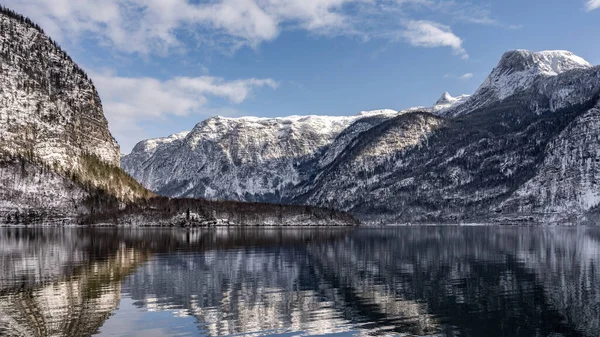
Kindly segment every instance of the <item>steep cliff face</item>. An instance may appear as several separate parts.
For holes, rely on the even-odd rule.
[[[600,162],[600,154],[596,150],[599,134],[596,118],[600,91],[600,70],[574,54],[564,51],[533,52],[518,50],[506,53],[474,95],[454,97],[446,93],[430,108],[415,108],[395,113],[364,113],[346,122],[321,141],[314,143],[314,133],[280,142],[269,139],[268,144],[250,145],[239,140],[265,137],[246,121],[238,120],[238,129],[211,128],[209,134],[229,146],[221,146],[222,152],[216,156],[210,141],[198,138],[192,145],[206,155],[199,167],[210,165],[211,174],[197,175],[195,168],[199,161],[193,158],[184,165],[172,165],[183,157],[177,151],[165,156],[169,161],[157,161],[156,153],[133,153],[123,159],[132,167],[143,167],[142,183],[160,193],[177,195],[181,190],[196,196],[242,200],[278,201],[324,206],[347,211],[373,223],[483,221],[580,220],[600,202],[600,195],[596,183],[600,177],[596,163]],[[251,159],[273,148],[277,149],[276,165]],[[231,164],[219,158],[232,158],[248,164],[243,171],[231,170]],[[302,149],[283,146],[297,140],[311,145]],[[281,127],[278,122],[266,128],[271,132]],[[189,144],[187,137],[178,145],[183,148]],[[176,175],[178,184],[164,177]],[[134,158],[143,158],[143,163],[135,163]],[[246,151],[229,151],[237,147]]]
[[[386,121],[409,113],[414,110],[397,111],[387,109],[362,112],[354,116],[344,117],[322,116],[295,116],[279,118],[262,118],[248,117],[236,118],[214,117],[197,124],[193,130],[168,137],[142,141],[135,146],[132,152],[121,159],[121,167],[148,188],[162,195],[265,202],[287,202],[296,196],[295,186],[304,184],[329,165],[350,145],[361,140],[357,139],[362,133]],[[425,110],[433,112],[433,107]]]
[[[0,217],[0,223],[61,223],[89,210],[85,205],[87,199],[98,195],[101,190],[124,200],[133,200],[147,193],[145,189],[119,169],[119,146],[110,134],[99,97],[92,82],[81,68],[31,21],[7,9],[0,7]]]
[[[60,49],[40,28],[26,19],[5,9],[0,10],[0,149],[13,153],[30,153],[51,165],[57,164],[66,169],[76,169],[83,153],[94,155],[115,166],[119,165],[119,146],[109,132],[107,121],[104,116],[100,99],[93,84],[82,69],[77,66],[65,52]]]
[[[506,201],[502,204],[502,208],[512,212],[525,213],[536,213],[559,217],[569,214],[577,215],[585,212],[600,205],[600,100],[595,106],[581,114],[551,141],[545,149],[545,158],[538,168],[535,176],[524,184]]]
[[[444,123],[443,119],[425,112],[415,112],[398,116],[392,119],[386,120],[362,133],[353,141],[328,165],[321,170],[314,179],[310,180],[303,187],[296,186],[297,196],[294,202],[319,203],[338,209],[348,209],[353,210],[355,205],[360,204],[367,209],[372,208],[371,202],[363,199],[377,183],[396,173],[397,169],[409,163],[401,159],[402,155],[419,148],[428,146],[428,139],[436,129],[440,128]]]

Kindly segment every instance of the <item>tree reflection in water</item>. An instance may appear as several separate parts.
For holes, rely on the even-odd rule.
[[[329,230],[287,229],[210,230],[62,229],[0,229],[0,335],[21,336],[82,336],[113,333],[112,326],[128,327],[133,331],[143,331],[142,320],[133,319],[127,311],[117,309],[122,298],[133,304],[137,315],[152,317],[158,312],[169,313],[161,332],[174,334],[183,317],[191,317],[197,334],[216,336],[240,334],[264,335],[290,332],[311,335],[345,332],[371,335],[397,333],[410,335],[465,336],[600,336],[600,280],[597,266],[600,261],[600,235],[598,230],[582,228],[476,227],[415,227],[390,229]]]

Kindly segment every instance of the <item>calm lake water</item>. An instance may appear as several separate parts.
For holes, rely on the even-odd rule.
[[[600,336],[600,230],[588,228],[471,227],[411,227],[393,229],[281,230],[191,230],[55,229],[0,229],[0,335],[13,336],[261,336],[265,335],[292,336],[326,335],[481,336]]]

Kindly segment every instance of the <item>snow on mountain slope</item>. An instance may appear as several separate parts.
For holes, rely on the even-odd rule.
[[[600,153],[593,151],[598,133],[595,123],[587,123],[600,96],[600,67],[594,67],[572,53],[563,51],[537,52],[518,50],[505,53],[498,65],[474,95],[454,97],[446,93],[430,108],[413,108],[398,112],[379,111],[346,118],[318,120],[313,116],[282,119],[243,118],[239,119],[212,118],[201,123],[183,139],[146,151],[144,142],[130,155],[123,157],[124,166],[144,184],[159,193],[170,195],[202,196],[211,198],[308,204],[348,211],[364,220],[377,223],[483,221],[507,219],[557,219],[554,215],[561,209],[571,209],[580,219],[600,201],[594,182],[600,180],[600,172],[595,171],[593,163],[600,162]],[[571,173],[563,176],[557,163],[563,161]]]
[[[440,112],[439,114],[446,117],[455,117],[503,100],[519,92],[532,88],[536,82],[545,81],[549,78],[573,71],[589,69],[593,66],[580,57],[568,51],[549,51],[533,52],[525,50],[513,50],[504,54],[498,64],[475,93],[464,103]]]
[[[590,68],[573,70],[542,80],[537,81],[528,91],[530,99],[530,106],[539,113],[546,111],[552,112],[574,106],[584,104],[590,101],[595,100],[600,93],[600,66],[595,66]]]
[[[427,147],[428,137],[437,129],[443,126],[443,119],[424,111],[400,115],[394,118],[381,121],[361,133],[356,137],[326,166],[312,179],[296,187],[295,202],[314,204],[319,204],[337,209],[353,210],[358,204],[369,203],[375,201],[368,196],[372,187],[394,175],[399,167],[410,164],[396,159],[421,147]]]
[[[556,76],[567,71],[578,69],[586,69],[592,67],[588,62],[568,51],[552,51],[532,52],[524,50],[515,50],[505,54],[498,65],[487,78],[476,93],[486,90],[494,90],[497,94],[497,98],[501,100],[512,95],[517,91],[528,87],[539,77],[545,77]]]
[[[0,223],[34,223],[42,219],[47,223],[57,222],[61,224],[63,220],[70,220],[76,217],[84,200],[89,195],[85,190],[65,177],[58,174],[48,169],[23,160],[13,159],[0,159]]]
[[[36,223],[72,220],[78,215],[90,211],[86,204],[88,197],[97,201],[115,198],[122,200],[133,200],[151,194],[119,168],[119,147],[109,131],[100,100],[93,84],[82,69],[36,25],[26,18],[0,6],[0,222],[25,223]]]
[[[457,107],[467,101],[470,96],[464,94],[457,97],[452,96],[446,91],[442,96],[435,104],[432,108],[432,113],[443,114],[444,111],[449,109],[453,107]]]
[[[363,133],[357,140],[358,146],[349,146],[333,165],[324,169],[308,189],[302,188],[294,202],[321,205],[351,212],[367,222],[382,223],[413,222],[425,222],[490,221],[500,216],[520,216],[519,213],[496,213],[496,207],[519,187],[535,175],[536,169],[543,157],[543,149],[552,137],[567,123],[558,113],[551,118],[541,119],[526,106],[520,105],[519,98],[509,104],[484,112],[471,114],[460,119],[444,119],[425,112],[408,114],[383,123]],[[376,157],[369,156],[370,153],[378,153]],[[387,141],[396,138],[397,142]],[[418,141],[408,142],[411,138]]]
[[[318,169],[322,169],[334,162],[343,151],[352,143],[358,140],[358,137],[364,132],[381,123],[388,120],[393,117],[407,113],[407,111],[400,111],[393,115],[385,114],[376,115],[370,114],[360,114],[366,118],[360,118],[351,124],[338,135],[319,159],[318,162]]]
[[[172,143],[180,141],[186,137],[189,133],[188,131],[184,131],[176,134],[171,135],[165,138],[158,138],[145,141],[136,145],[143,147],[135,152],[143,152],[146,154],[150,155],[154,154],[156,150],[160,147],[168,145]]]
[[[361,133],[382,122],[398,115],[431,108],[413,108],[398,112],[390,109],[363,111],[353,116],[293,116],[278,118],[242,117],[238,118],[214,117],[199,123],[191,132],[178,134],[173,136],[142,141],[135,146],[132,152],[121,159],[122,168],[148,188],[159,193],[174,196],[205,197],[209,198],[274,202],[284,200],[291,187],[302,182],[315,173],[315,165],[319,168],[327,166]]]
[[[78,160],[83,153],[92,154],[113,165],[119,166],[119,146],[109,132],[107,120],[104,116],[100,99],[92,83],[84,72],[49,38],[38,27],[15,14],[5,10],[0,15],[0,145],[2,150],[14,153],[31,153],[52,165],[56,163],[67,169],[77,168]]]
[[[306,169],[303,165],[318,156],[349,125],[364,116],[393,115],[396,111],[387,110],[346,117],[316,116],[294,116],[279,118],[268,118],[246,117],[236,118],[214,117],[201,122],[183,138],[150,140],[140,142],[129,155],[122,157],[122,165],[124,169],[150,189],[169,195],[203,197],[218,199],[278,201],[285,190],[301,181]]]
[[[581,219],[600,202],[600,196],[596,182],[600,180],[600,172],[595,169],[595,163],[600,162],[600,154],[595,149],[600,128],[595,121],[598,107],[593,108],[600,96],[600,67],[588,67],[586,63],[576,62],[573,69],[557,74],[549,73],[564,68],[554,63],[554,68],[544,68],[546,73],[502,100],[496,98],[484,106],[464,111],[459,118],[447,118],[445,123],[427,136],[426,145],[405,151],[389,142],[380,143],[366,153],[348,147],[345,151],[352,153],[347,158],[363,158],[358,162],[354,159],[338,159],[339,165],[320,172],[314,188],[301,188],[295,201],[323,205],[348,211],[361,216],[363,220],[376,222],[417,221],[487,221],[504,218],[538,220]],[[373,136],[382,137],[379,125],[359,135],[357,142],[372,144]],[[454,109],[461,109],[472,100],[479,100],[489,92],[479,92]],[[443,95],[441,103],[451,100],[451,96]],[[369,153],[378,153],[375,158],[368,160]],[[513,63],[517,69],[523,69],[523,64]],[[505,66],[507,74],[512,71]],[[402,137],[410,137],[406,132]]]
[[[568,51],[552,51],[532,52],[524,50],[515,50],[505,54],[498,65],[487,78],[477,92],[490,89],[497,92],[498,98],[501,100],[513,94],[517,91],[530,86],[537,77],[543,77],[556,76],[567,71],[578,69],[584,69],[592,67],[588,62]]]
[[[600,99],[596,105],[579,116],[575,120],[550,142],[546,148],[546,157],[537,170],[537,174],[517,190],[514,195],[501,205],[501,208],[522,213],[533,213],[556,214],[562,216],[571,214],[575,216],[583,214],[591,209],[600,205]]]
[[[139,181],[143,181],[147,178],[142,177],[145,174],[143,164],[158,152],[157,157],[168,155],[171,150],[176,150],[190,132],[186,131],[171,135],[169,137],[152,139],[146,140],[138,143],[134,148],[130,154],[121,158],[121,167],[127,172]]]
[[[366,111],[362,111],[357,115],[366,117],[367,116],[387,115],[394,115],[398,113],[398,111],[389,109],[380,109],[378,110]]]

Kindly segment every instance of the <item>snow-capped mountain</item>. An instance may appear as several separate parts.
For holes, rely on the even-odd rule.
[[[27,18],[0,6],[0,117],[0,224],[86,224],[109,223],[180,226],[241,225],[357,225],[356,219],[342,212],[312,207],[308,207],[212,202],[204,200],[177,200],[156,197],[120,168],[119,146],[110,134],[99,96],[85,72],[74,63],[69,56],[36,25]],[[323,146],[320,142],[310,143],[303,140],[314,138],[320,139],[339,130],[358,117],[333,119],[291,117],[281,121],[248,118],[243,121],[267,130],[274,124],[282,125],[256,144],[257,148],[291,139],[302,139],[284,150],[291,152],[310,153],[306,149]],[[209,140],[215,142],[214,153],[219,153],[221,147],[235,147],[224,139],[217,139],[212,136],[226,130],[243,133],[233,120],[221,119],[209,120],[189,134],[185,133],[140,144],[138,161],[165,155],[164,149],[176,150],[186,140],[197,140],[192,150],[201,153]],[[258,162],[277,160],[285,155],[274,146],[252,159]],[[209,166],[220,164],[207,159],[204,163]],[[244,160],[242,155],[236,160]]]
[[[597,185],[600,178],[599,130],[596,118],[600,89],[600,67],[589,67],[583,62],[565,62],[558,67],[554,58],[546,65],[537,64],[537,68],[561,70],[559,74],[546,71],[535,77],[528,86],[514,88],[511,95],[502,99],[484,83],[480,89],[463,103],[447,110],[440,122],[425,111],[401,116],[384,122],[360,135],[356,144],[345,149],[345,156],[333,166],[319,173],[318,179],[303,186],[294,202],[324,205],[353,212],[365,220],[386,222],[407,221],[439,222],[504,220],[508,218],[526,220],[580,220],[596,210],[600,199],[600,190]],[[511,73],[506,61],[513,55],[536,54],[519,51],[507,53],[493,72]],[[531,63],[510,63],[517,69],[523,69]],[[405,142],[388,141],[389,137],[397,137]],[[375,159],[367,159],[370,152],[379,154]]]
[[[170,195],[203,196],[207,198],[280,202],[325,206],[348,211],[370,222],[432,222],[570,219],[577,220],[591,216],[600,201],[600,189],[595,186],[600,177],[600,137],[596,120],[600,89],[600,70],[572,53],[564,51],[533,52],[517,50],[507,52],[475,94],[453,97],[446,92],[432,107],[358,114],[352,117],[305,117],[310,123],[299,123],[301,116],[290,119],[213,118],[199,124],[185,137],[167,143],[155,140],[141,142],[131,154],[122,158],[124,168],[146,186],[159,193]],[[168,144],[152,148],[155,143]]]
[[[539,82],[544,82],[563,73],[575,70],[585,70],[593,67],[587,61],[569,51],[549,51],[533,52],[525,50],[514,50],[504,54],[498,64],[472,97],[464,102],[439,113],[448,117],[455,117],[503,100],[520,92],[529,90]]]
[[[588,62],[568,51],[552,51],[532,52],[524,50],[515,50],[505,54],[498,65],[487,78],[478,90],[479,93],[485,90],[492,90],[496,92],[499,99],[504,99],[512,95],[516,92],[528,88],[537,79],[541,77],[552,77],[574,69],[585,69],[593,67]]]
[[[600,202],[600,101],[597,100],[595,105],[576,117],[572,122],[550,141],[546,147],[544,160],[537,166],[537,174],[524,184],[509,198],[501,205],[505,208],[514,207],[516,212],[540,212],[559,215],[569,211],[577,214],[598,207]]]
[[[276,202],[284,199],[291,188],[305,180],[308,174],[312,174],[311,163],[317,161],[336,139],[338,135],[352,124],[362,119],[371,118],[391,118],[399,113],[392,110],[379,110],[348,117],[314,116],[294,116],[279,118],[266,118],[246,117],[236,118],[214,117],[197,124],[191,132],[174,135],[169,137],[142,141],[135,146],[131,154],[123,157],[121,163],[125,170],[149,189],[171,196],[202,197],[221,199]]]
[[[459,106],[468,100],[470,96],[464,94],[457,97],[453,97],[446,91],[435,104],[432,108],[432,112],[438,114],[443,114],[447,110],[451,108]]]

